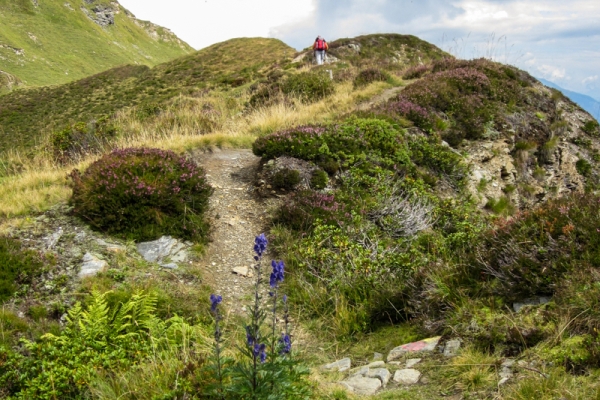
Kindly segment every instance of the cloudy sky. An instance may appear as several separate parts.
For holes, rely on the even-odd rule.
[[[548,79],[567,89],[587,94],[600,100],[600,0],[384,0],[168,0],[120,0],[120,3],[140,18],[168,27],[184,40],[197,49],[234,37],[275,37],[298,49],[310,46],[316,35],[320,34],[330,41],[343,37],[351,37],[363,34],[391,32],[416,35],[461,58],[486,57],[510,63],[528,71],[535,76]]]

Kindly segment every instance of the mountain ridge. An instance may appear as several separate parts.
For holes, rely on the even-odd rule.
[[[141,21],[116,1],[90,0],[73,0],[66,2],[59,0],[48,0],[41,2],[26,0],[0,0],[0,18],[3,22],[0,26],[0,71],[18,78],[24,85],[35,86],[65,83],[101,72],[116,66],[130,63],[152,66],[192,52],[192,48],[169,30],[147,21]]]
[[[538,80],[547,86],[558,90],[589,113],[593,117],[597,120],[600,119],[600,104],[597,100],[590,96],[580,93],[568,90],[563,88],[556,84],[552,82],[542,78],[538,78]]]

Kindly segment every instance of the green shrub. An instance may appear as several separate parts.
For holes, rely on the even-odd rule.
[[[589,177],[592,171],[592,167],[590,163],[587,160],[583,159],[579,159],[576,163],[576,168],[579,174],[580,174],[585,177]]]
[[[39,342],[24,341],[26,355],[0,351],[0,359],[4,358],[4,362],[0,363],[0,387],[18,398],[39,399],[47,399],[88,398],[88,386],[97,372],[104,370],[114,372],[127,370],[141,360],[155,354],[169,344],[179,346],[182,341],[181,333],[190,329],[178,316],[162,322],[154,315],[156,299],[150,295],[138,293],[126,302],[110,308],[104,296],[95,292],[89,306],[85,308],[78,302],[69,312],[65,328],[59,335],[45,334]]]
[[[19,241],[5,237],[0,237],[0,303],[8,299],[22,286],[31,284],[34,278],[43,273],[45,269],[44,262],[36,252],[32,251],[25,251],[21,249],[21,244]]]
[[[310,102],[317,101],[334,93],[334,83],[327,74],[320,72],[303,72],[301,73],[291,75],[282,85],[282,91],[286,94],[299,96],[303,101]]]
[[[588,120],[581,128],[583,131],[591,135],[596,136],[598,135],[600,127],[599,123],[595,120],[591,119],[593,120]]]
[[[345,208],[344,204],[336,200],[334,195],[325,194],[310,190],[304,190],[298,192],[287,198],[283,205],[279,208],[274,218],[274,222],[281,224],[297,231],[307,231],[311,230],[317,220],[321,220],[323,224],[336,224],[342,219],[345,212]]]
[[[411,165],[408,148],[402,132],[388,122],[377,119],[369,119],[351,118],[338,125],[326,127],[302,126],[282,131],[257,139],[253,145],[253,151],[255,155],[268,159],[285,155],[309,161],[313,161],[328,172],[336,166],[332,165],[337,163],[346,169],[357,163],[361,163],[367,168],[373,164],[384,166],[388,168],[399,168]]]
[[[283,189],[290,190],[294,188],[301,181],[300,174],[297,170],[284,168],[274,173],[272,180],[273,186],[277,189]]]
[[[354,87],[360,87],[365,86],[373,82],[380,81],[387,81],[390,79],[390,75],[386,72],[376,68],[370,68],[361,70],[355,78],[353,82]]]
[[[498,199],[489,199],[485,207],[490,210],[497,214],[501,214],[505,215],[514,212],[514,206],[510,203],[510,199],[505,196],[503,196]]]
[[[310,183],[310,187],[313,189],[317,190],[321,190],[325,188],[327,186],[328,182],[328,176],[326,172],[322,170],[318,169],[313,172],[311,178]]]
[[[116,150],[92,164],[83,174],[76,170],[71,173],[73,192],[70,202],[73,206],[73,212],[96,229],[123,237],[135,240],[152,240],[164,235],[172,235],[177,237],[200,241],[205,241],[208,233],[208,226],[204,216],[212,190],[208,184],[203,170],[193,162],[170,151],[145,148],[132,148],[120,150]]]
[[[54,157],[58,162],[65,163],[75,160],[79,157],[96,153],[102,150],[104,146],[118,135],[119,130],[108,117],[103,117],[88,123],[80,122],[70,125],[64,129],[53,133],[51,137],[51,146]]]

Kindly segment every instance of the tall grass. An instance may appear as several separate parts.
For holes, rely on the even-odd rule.
[[[335,120],[338,116],[352,111],[358,102],[377,95],[390,85],[379,82],[355,91],[350,82],[337,84],[334,95],[317,102],[308,104],[294,98],[270,106],[251,109],[243,108],[249,95],[244,92],[233,93],[218,92],[198,98],[182,96],[175,98],[166,109],[150,117],[140,118],[139,111],[135,108],[120,112],[114,117],[123,134],[100,150],[105,153],[117,148],[146,146],[182,152],[198,148],[249,148],[257,137],[297,125],[327,123]],[[34,157],[27,157],[17,152],[0,156],[0,217],[12,217],[34,212],[42,212],[56,204],[67,200],[71,192],[66,177],[73,168],[83,169],[97,159],[102,154],[92,154],[84,155],[71,165],[60,165],[53,160],[48,145],[43,145]]]

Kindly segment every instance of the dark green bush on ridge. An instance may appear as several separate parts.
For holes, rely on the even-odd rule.
[[[82,122],[75,123],[68,126],[64,129],[53,133],[51,137],[51,146],[54,159],[61,163],[66,163],[74,160],[78,157],[101,151],[103,146],[108,143],[118,135],[119,131],[118,127],[107,117],[102,117],[97,120],[93,120],[88,123]]]
[[[212,189],[207,183],[203,169],[191,161],[170,151],[146,148],[132,148],[120,150],[116,150],[92,164],[83,174],[75,169],[71,174],[73,193],[70,203],[74,207],[73,212],[96,229],[123,237],[136,240],[152,240],[164,235],[168,235],[203,242],[207,239],[208,227],[204,215]]]
[[[354,87],[358,87],[365,86],[370,83],[378,81],[386,81],[390,79],[390,75],[386,72],[376,68],[369,68],[361,71],[359,73],[353,81]]]
[[[302,73],[291,75],[283,83],[281,88],[284,94],[291,95],[296,95],[307,102],[317,101],[334,93],[334,86],[333,82],[328,75],[322,72],[302,72]]]

